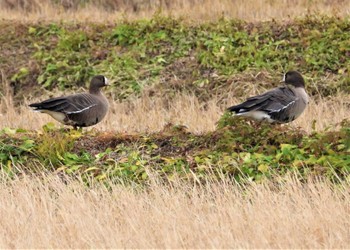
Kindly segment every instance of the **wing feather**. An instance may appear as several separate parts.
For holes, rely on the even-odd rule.
[[[96,99],[96,98],[87,93],[83,93],[81,94],[71,95],[69,96],[49,99],[39,103],[30,104],[29,106],[33,107],[36,110],[45,110],[59,112],[66,114],[73,114],[80,113],[93,107],[99,104],[98,103]]]
[[[293,92],[289,88],[285,87],[279,87],[281,88],[276,88],[261,95],[256,96],[248,98],[246,101],[238,105],[229,108],[227,109],[233,112],[236,112],[237,114],[257,110],[271,112],[277,112],[281,110],[285,109],[291,105],[295,102],[297,98]]]

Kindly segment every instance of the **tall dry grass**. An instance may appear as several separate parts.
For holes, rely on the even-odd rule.
[[[349,16],[350,12],[350,1],[346,0],[319,0],[315,1],[305,0],[200,0],[105,0],[90,1],[70,0],[51,1],[49,0],[2,0],[0,6],[0,16],[4,18],[25,21],[46,21],[61,20],[103,22],[112,22],[123,17],[128,19],[147,18],[151,17],[155,12],[161,10],[163,14],[178,17],[184,17],[193,20],[214,20],[221,17],[236,18],[252,21],[256,21],[276,19],[284,19],[303,15],[314,12],[332,15],[336,14],[343,17]]]
[[[183,125],[187,126],[188,131],[199,134],[214,130],[217,122],[228,106],[238,103],[253,94],[248,92],[245,96],[240,99],[233,97],[229,97],[225,99],[221,96],[216,96],[208,102],[200,102],[195,95],[179,93],[170,101],[167,96],[157,97],[150,97],[146,95],[126,101],[112,101],[110,97],[110,109],[105,119],[93,128],[105,131],[126,132],[130,133],[141,132],[155,132],[159,131],[168,123]],[[305,112],[295,121],[291,123],[292,126],[299,127],[309,133],[313,130],[312,126],[314,120],[316,120],[315,129],[320,131],[338,124],[344,119],[350,117],[350,95],[341,94],[326,98],[314,97],[310,102]],[[32,102],[42,100],[48,97],[44,95],[39,99],[29,100],[25,100],[23,104],[16,106],[13,101],[9,90],[7,90],[5,95],[0,99],[0,128],[8,127],[15,128],[22,128],[34,130],[41,129],[42,126],[49,122],[54,122],[58,126],[62,126],[48,115],[34,112],[27,105]],[[55,93],[58,97],[64,93]]]
[[[88,188],[78,181],[67,180],[63,181],[56,176],[43,176],[39,178],[26,176],[10,181],[4,181],[5,177],[1,177],[0,186],[0,195],[2,200],[0,204],[0,248],[7,248],[314,248],[350,248],[350,199],[349,184],[334,186],[326,182],[312,181],[303,184],[290,178],[280,183],[251,184],[244,187],[228,182],[217,182],[209,181],[203,185],[175,182],[169,187],[154,181],[148,188],[137,190],[110,183],[111,191],[97,184]]]

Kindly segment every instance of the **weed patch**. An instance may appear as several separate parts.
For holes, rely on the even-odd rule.
[[[319,176],[328,178],[334,181],[349,178],[350,167],[349,124],[345,121],[340,130],[329,132],[319,132],[308,135],[287,126],[273,126],[263,123],[259,124],[250,122],[243,119],[235,119],[225,115],[220,122],[216,131],[201,135],[195,135],[186,131],[183,127],[168,125],[159,133],[133,135],[106,133],[82,133],[78,131],[64,131],[54,128],[33,137],[33,133],[11,131],[10,133],[3,132],[1,154],[2,166],[10,166],[19,162],[39,160],[44,166],[70,174],[77,174],[102,180],[108,178],[117,178],[129,182],[143,183],[147,181],[151,172],[168,179],[175,175],[186,179],[217,178],[227,177],[233,178],[237,181],[248,178],[257,181],[273,178],[294,171],[303,179],[312,176]],[[24,133],[25,136],[18,137],[18,133]]]

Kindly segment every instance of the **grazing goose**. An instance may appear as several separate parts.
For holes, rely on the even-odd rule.
[[[97,75],[92,78],[88,93],[81,93],[62,97],[52,98],[39,103],[35,103],[28,105],[36,111],[49,114],[51,116],[56,120],[66,125],[72,125],[75,129],[78,127],[85,127],[94,125],[101,121],[105,116],[108,110],[108,99],[101,93],[101,88],[107,86],[108,82],[107,78],[101,75]]]
[[[235,113],[236,115],[249,117],[260,121],[265,120],[271,123],[287,123],[292,121],[299,117],[303,112],[308,104],[309,98],[305,90],[305,82],[301,74],[296,71],[289,71],[284,76],[282,81],[287,85],[271,90],[261,95],[248,98],[246,101],[238,105],[228,108],[228,110]]]

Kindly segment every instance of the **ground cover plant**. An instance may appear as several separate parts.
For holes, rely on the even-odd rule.
[[[289,22],[278,22],[272,21],[254,24],[242,21],[222,19],[214,23],[206,23],[195,25],[187,24],[179,19],[168,18],[156,15],[151,20],[137,21],[123,21],[114,25],[92,24],[87,25],[75,24],[14,24],[14,27],[5,21],[1,23],[2,54],[3,74],[9,78],[16,96],[29,87],[43,87],[49,90],[56,88],[61,90],[84,86],[96,72],[102,72],[113,80],[113,98],[126,98],[132,94],[140,94],[145,87],[151,86],[157,89],[157,94],[174,90],[190,90],[206,100],[219,93],[228,91],[232,85],[239,85],[243,74],[249,72],[255,75],[262,70],[270,72],[283,72],[289,69],[297,69],[314,82],[307,87],[310,94],[333,95],[341,91],[349,93],[349,57],[350,24],[348,19],[312,15]],[[241,95],[249,83],[245,81],[241,89],[235,88],[237,96]]]
[[[128,134],[124,133],[86,132],[60,129],[46,125],[43,132],[5,129],[1,131],[1,163],[5,171],[12,175],[17,173],[15,166],[19,164],[26,164],[29,172],[43,171],[32,166],[40,165],[53,171],[82,176],[88,181],[91,177],[98,180],[111,179],[118,179],[122,182],[147,183],[150,175],[155,173],[165,179],[176,177],[200,180],[209,176],[215,179],[231,177],[238,182],[248,179],[257,181],[279,177],[287,173],[294,172],[298,173],[302,179],[307,179],[311,176],[316,177],[324,177],[336,182],[348,179],[350,170],[350,134],[349,123],[344,121],[338,131],[315,132],[309,135],[291,128],[278,125],[248,123],[243,119],[232,118],[230,114],[226,114],[220,122],[217,130],[205,134],[197,135],[187,132],[184,127],[168,125],[161,131],[157,133]]]

